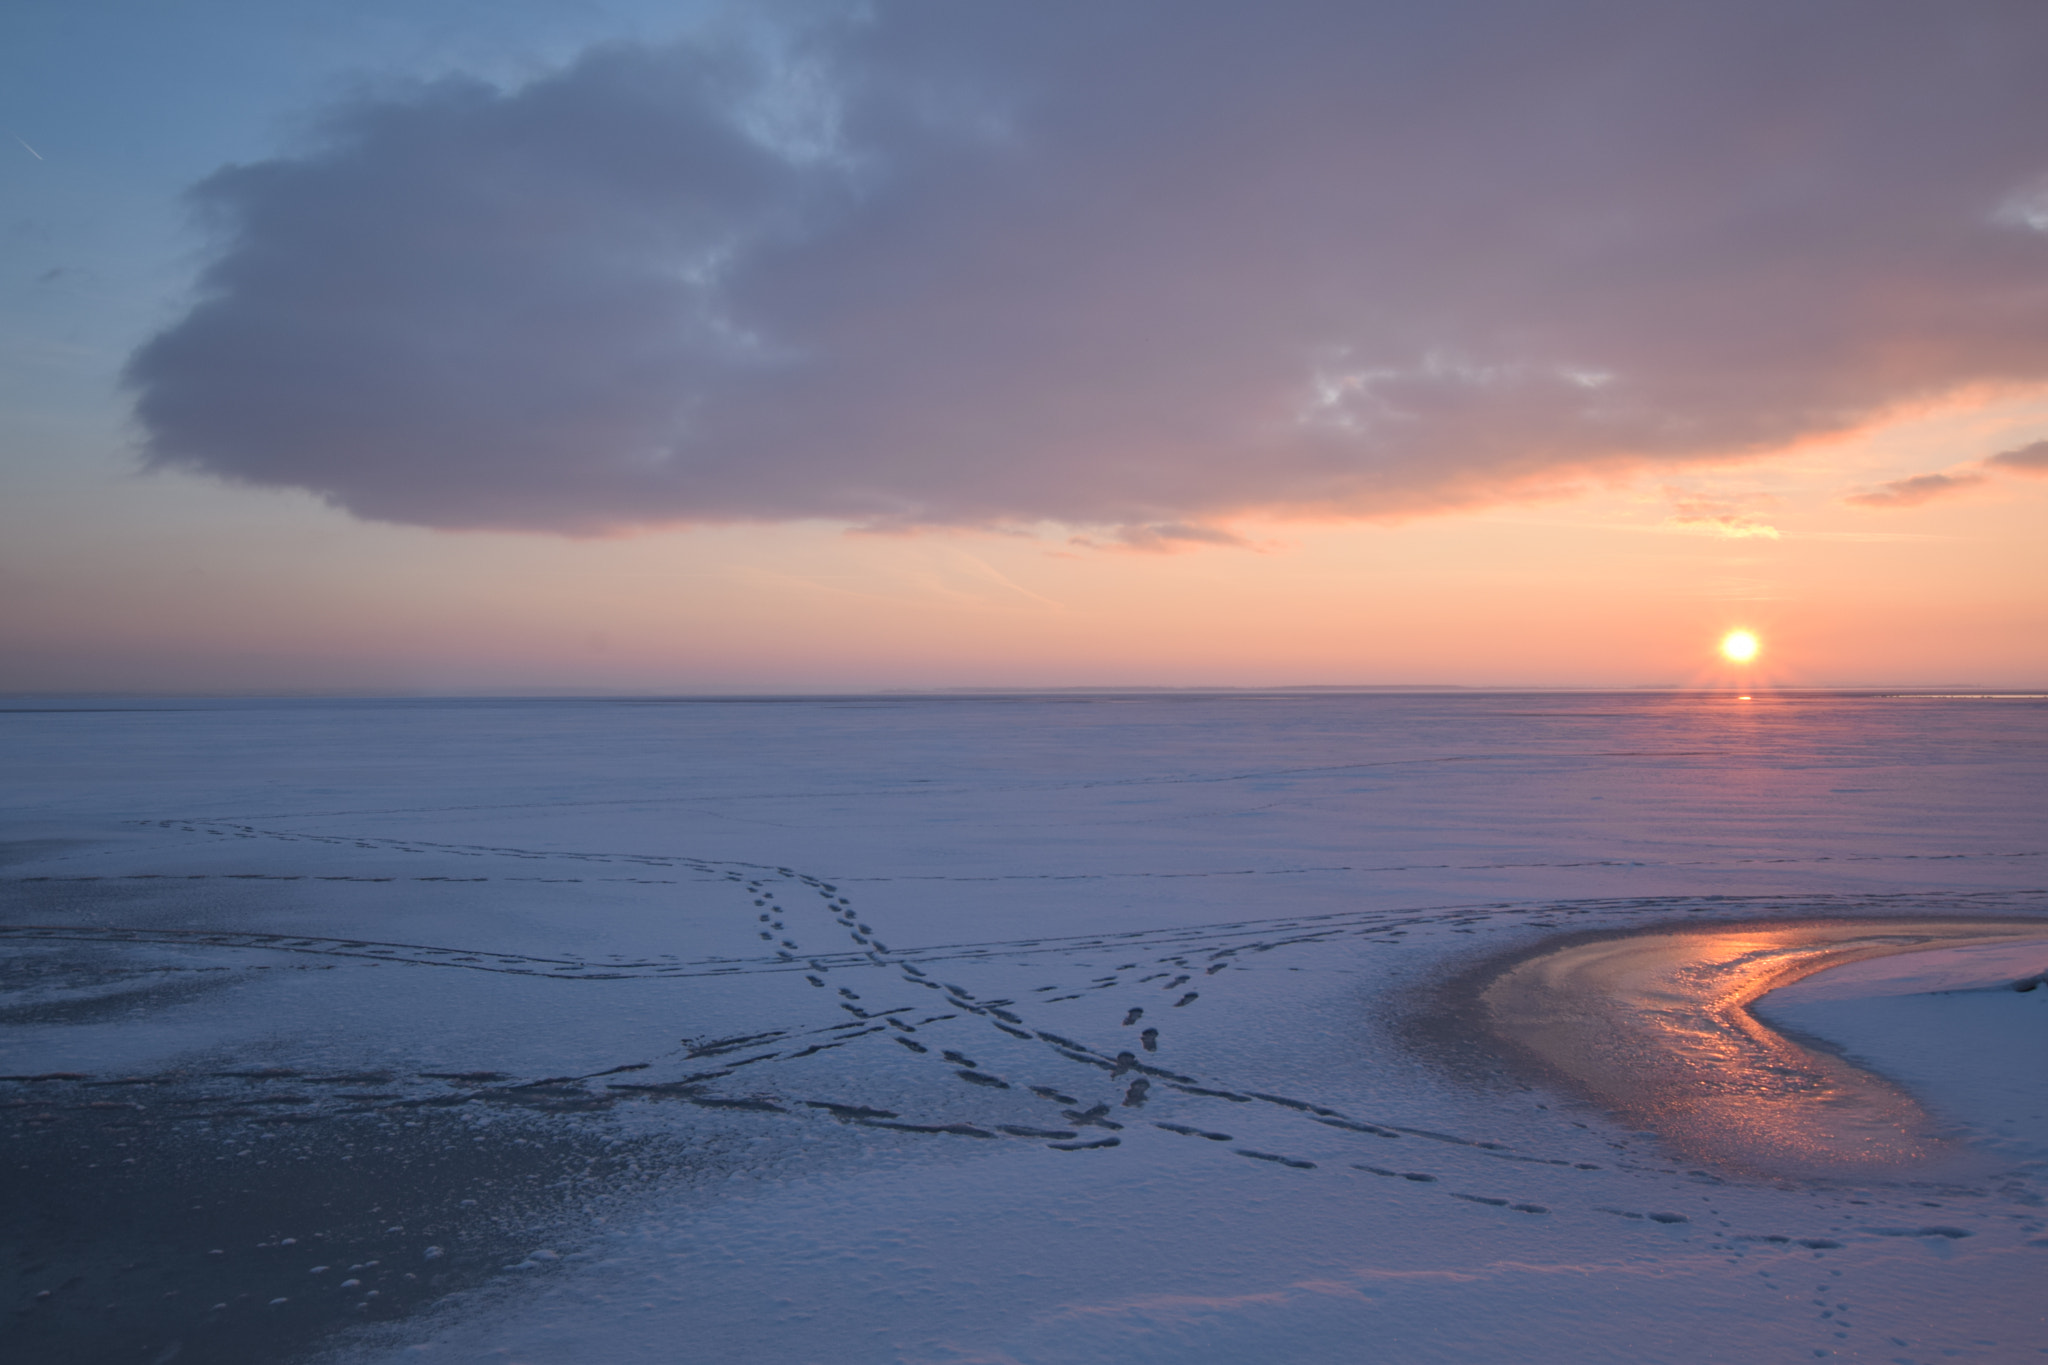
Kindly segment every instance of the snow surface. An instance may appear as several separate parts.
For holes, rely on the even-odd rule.
[[[1820,1039],[1860,1066],[1906,1085],[1952,1125],[2013,1168],[2048,1170],[2048,990],[2041,984],[2048,969],[2048,936],[2030,943],[1939,949],[1871,960],[1822,972],[1763,998],[1755,1012],[1768,1023],[1799,1036]]]
[[[1776,1006],[1936,994],[1997,992],[2025,994],[2034,990],[2048,971],[2048,931],[2041,937],[2019,942],[1946,947],[1941,946],[1848,964],[1809,976],[1771,994]]]
[[[1976,1183],[1761,1181],[1671,1162],[1656,1139],[1491,1058],[1436,1046],[1411,1025],[1436,984],[1479,961],[1573,932],[1752,917],[2048,916],[2042,703],[1883,696],[1438,695],[871,697],[803,701],[19,702],[0,716],[0,763],[9,787],[0,1056],[0,1083],[12,1144],[65,1210],[120,1190],[119,1234],[83,1211],[13,1304],[49,1359],[264,1360],[330,1352],[350,1361],[1419,1361],[2022,1360],[2048,1354],[2043,1156],[1984,1093],[2020,1070],[1947,1065],[2038,1024],[2047,991],[1973,994],[2005,1022],[1913,1014],[1916,1063],[1854,1034],[1843,1009],[1910,1010],[1961,996],[1768,997],[1759,1014],[1871,1057],[2000,1161]]]

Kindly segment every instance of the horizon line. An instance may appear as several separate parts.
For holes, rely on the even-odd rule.
[[[1736,693],[1776,695],[1838,693],[2026,699],[2048,699],[2048,684],[1998,684],[1971,682],[1915,683],[1855,682],[1760,684],[1452,684],[1448,683],[1235,685],[1231,684],[981,685],[796,690],[769,688],[710,690],[673,690],[565,688],[519,688],[500,690],[401,689],[391,687],[168,690],[84,689],[0,691],[0,712],[11,702],[136,701],[572,701],[685,702],[841,700],[851,699],[930,700],[1049,696],[1232,696],[1427,694],[1638,694],[1705,695]]]

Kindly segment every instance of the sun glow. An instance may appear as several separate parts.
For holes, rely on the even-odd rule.
[[[1760,649],[1760,641],[1756,635],[1746,630],[1735,630],[1725,635],[1719,645],[1720,652],[1728,661],[1736,663],[1747,663],[1756,658]]]

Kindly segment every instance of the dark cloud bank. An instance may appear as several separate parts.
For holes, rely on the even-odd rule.
[[[1206,520],[1249,511],[1382,516],[1471,503],[1599,470],[1753,452],[1967,382],[2048,380],[2048,7],[2016,0],[1627,0],[1203,3],[1199,0],[883,1],[869,10],[748,7],[728,31],[674,48],[610,47],[516,90],[457,80],[364,97],[296,155],[222,170],[194,190],[221,241],[189,314],[137,351],[127,372],[152,463],[246,483],[309,488],[359,516],[407,523],[585,533],[648,523],[819,517],[882,525],[1054,522],[1122,528],[1135,541],[1211,536]]]

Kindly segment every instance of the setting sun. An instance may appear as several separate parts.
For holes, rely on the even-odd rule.
[[[1759,652],[1760,644],[1757,636],[1750,631],[1738,630],[1727,634],[1720,643],[1719,649],[1724,658],[1732,662],[1745,663],[1754,659]]]

